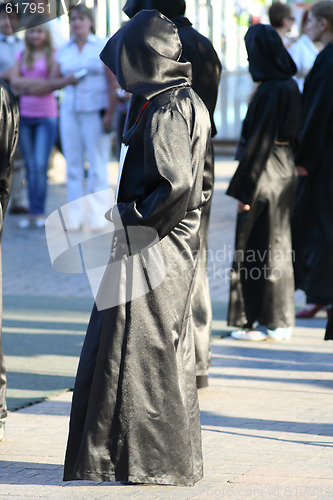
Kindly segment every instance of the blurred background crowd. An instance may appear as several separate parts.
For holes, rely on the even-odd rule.
[[[188,0],[186,4],[186,15],[198,31],[211,40],[218,55],[223,64],[223,69],[215,115],[215,122],[217,126],[217,134],[216,139],[233,142],[238,140],[242,121],[246,112],[249,94],[253,85],[248,69],[247,55],[244,42],[244,36],[249,26],[254,23],[269,23],[268,10],[272,2],[268,1],[253,0],[249,2],[238,0]],[[122,9],[124,0],[85,0],[85,5],[94,10],[96,33],[100,38],[108,37],[116,31],[127,18]],[[70,28],[67,15],[64,15],[64,7],[68,8],[78,2],[65,0],[52,0],[50,3],[52,20],[49,24],[52,34],[55,48],[59,48],[70,37]],[[311,6],[311,2],[288,2],[284,5],[289,7],[293,20],[286,35],[286,45],[291,45],[303,33],[304,13]],[[18,36],[22,38],[23,32],[19,31]],[[0,69],[3,64],[0,60]]]

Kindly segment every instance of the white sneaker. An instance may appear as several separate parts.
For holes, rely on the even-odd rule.
[[[21,219],[18,223],[18,227],[21,229],[27,229],[31,227],[32,225],[32,223],[30,219],[24,218],[26,219]]]
[[[278,327],[274,329],[270,329],[264,326],[260,325],[256,326],[262,333],[266,334],[268,340],[281,341],[286,340],[290,340],[292,335],[292,331],[293,331],[292,327]]]
[[[39,229],[45,227],[45,218],[37,218],[34,222],[34,226]]]
[[[289,328],[277,328],[274,330],[269,330],[267,333],[267,337],[268,339],[277,341],[290,340],[292,335],[292,329],[291,327]]]
[[[255,330],[237,330],[239,331],[235,331],[231,332],[231,337],[238,340],[257,341],[262,341],[267,339],[267,335],[262,332]]]

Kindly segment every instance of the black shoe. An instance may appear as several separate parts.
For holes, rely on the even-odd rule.
[[[208,375],[197,375],[196,378],[196,383],[197,389],[205,388],[208,387]]]
[[[3,441],[5,438],[5,419],[0,419],[0,441]]]
[[[29,213],[29,212],[28,208],[21,206],[15,206],[17,207],[12,207],[9,211],[9,213],[14,215],[21,214],[25,214]]]

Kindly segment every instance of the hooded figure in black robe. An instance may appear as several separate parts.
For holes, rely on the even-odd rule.
[[[19,117],[18,105],[12,93],[5,83],[0,78],[0,118],[1,122],[0,143],[0,242],[2,237],[3,222],[9,199],[12,183],[13,161],[18,139]],[[1,339],[2,305],[2,279],[1,256],[1,244],[0,247],[0,421],[5,419],[7,415],[6,396],[6,374]],[[4,431],[1,427],[4,428],[3,421],[0,426],[0,437]]]
[[[216,135],[216,129],[213,116],[217,100],[219,84],[222,66],[210,40],[194,29],[191,23],[184,15],[186,7],[185,0],[128,0],[122,10],[131,18],[141,10],[146,9],[156,9],[176,24],[183,49],[182,56],[192,64],[192,87],[206,105],[210,115],[212,131],[212,137]],[[207,270],[207,261],[209,221],[214,180],[214,157],[212,144],[206,159],[206,170],[210,173],[207,187],[210,191],[210,196],[202,211],[200,231],[201,246],[197,273],[192,294],[192,308],[193,326],[195,339],[197,384],[198,388],[208,386],[208,370],[210,363],[210,348],[212,312]],[[127,122],[127,127],[131,126],[136,119],[138,112],[142,106],[142,99],[135,95],[132,100]]]
[[[173,23],[155,10],[140,12],[110,39],[101,54],[101,59],[114,73],[122,89],[146,99],[145,104],[125,139],[128,148],[121,174],[117,202],[110,214],[117,228],[125,228],[114,240],[111,262],[121,262],[118,279],[110,280],[109,289],[119,288],[134,293],[137,283],[129,264],[132,245],[126,243],[131,230],[147,228],[155,231],[159,239],[158,245],[165,271],[165,279],[141,296],[103,310],[94,306],[82,351],[75,384],[65,465],[64,480],[83,479],[181,485],[192,485],[202,477],[202,462],[200,418],[196,387],[194,339],[191,324],[191,294],[200,244],[199,233],[201,209],[205,202],[203,191],[205,157],[210,141],[210,120],[206,107],[191,87],[191,64],[181,59],[182,48],[177,28]],[[146,250],[135,254],[133,258],[147,262]],[[149,261],[145,268],[145,275],[149,274]]]
[[[251,329],[255,322],[271,330],[293,327],[294,321],[294,289],[290,221],[295,189],[295,167],[293,157],[293,147],[298,134],[300,121],[300,96],[297,85],[292,77],[296,72],[296,66],[285,49],[279,36],[275,29],[267,25],[258,24],[249,28],[245,38],[250,72],[254,81],[259,83],[250,102],[243,126],[237,154],[239,165],[226,193],[240,201],[236,230],[235,255],[231,273],[230,294],[228,317],[228,324]]]
[[[298,186],[292,223],[293,235],[293,242],[295,253],[295,287],[305,291],[308,303],[315,304],[331,304],[333,296],[333,147],[333,44],[329,43],[319,54],[311,71],[306,78],[303,95],[303,115],[299,146],[295,158],[296,165],[305,168],[309,175],[300,178]]]

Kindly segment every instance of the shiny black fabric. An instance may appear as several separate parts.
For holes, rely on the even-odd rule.
[[[178,79],[175,73],[175,87],[160,93],[158,84],[155,93],[127,137],[129,147],[123,168],[117,204],[118,218],[114,212],[116,227],[120,222],[126,227],[148,226],[156,230],[159,235],[166,275],[162,283],[145,295],[124,304],[100,311],[94,306],[81,355],[74,391],[64,475],[64,479],[120,480],[130,482],[183,485],[192,485],[202,477],[202,464],[200,418],[195,379],[195,357],[193,333],[191,329],[191,293],[200,243],[199,237],[205,153],[209,143],[209,115],[202,102],[190,87],[178,88]],[[112,259],[121,261],[121,273],[119,281],[110,281],[110,287],[135,286],[135,281],[123,252],[122,242],[117,240]],[[121,38],[129,32],[122,28],[116,35],[116,43],[108,43],[102,55],[103,59],[109,61],[123,56]],[[161,20],[159,34],[170,22],[155,12],[138,13],[140,23],[150,15]],[[139,46],[133,45],[133,61],[150,58],[150,49],[144,50],[141,43],[138,58],[134,57]],[[173,71],[175,61],[164,58],[165,71],[169,76]],[[150,19],[143,23],[141,35],[149,38]],[[149,74],[142,74],[137,88],[142,89],[141,82],[149,80]],[[178,44],[178,36],[175,31],[169,44]],[[122,63],[118,61],[115,67],[123,77]],[[126,26],[138,22],[136,16]]]
[[[205,37],[192,27],[191,22],[180,12],[182,3],[177,0],[129,0],[123,9],[126,14],[131,17],[142,9],[147,8],[153,8],[170,18],[177,27],[182,46],[182,57],[192,64],[192,87],[202,100],[208,109],[211,121],[212,137],[217,133],[213,115],[216,105],[222,66],[210,40]],[[206,156],[205,169],[207,173],[204,189],[206,202],[203,208],[200,229],[200,237],[201,243],[198,267],[192,294],[192,309],[196,356],[196,366],[197,375],[208,375],[208,370],[210,363],[210,347],[212,316],[212,312],[207,270],[208,235],[212,193],[214,181],[214,154],[212,144]],[[143,104],[143,99],[135,95],[131,100],[131,105],[127,117],[125,130],[129,129],[134,123]]]
[[[296,155],[296,164],[303,166],[308,170],[309,175],[300,179],[296,196],[292,227],[293,231],[293,241],[295,253],[295,267],[296,287],[305,291],[309,302],[320,303],[331,303],[333,295],[333,170],[333,96],[332,92],[333,78],[333,45],[329,44],[318,56],[313,67],[306,80],[303,96],[303,115],[300,142]]]
[[[130,19],[140,11],[143,10],[151,10],[155,9],[157,10],[170,19],[175,18],[173,17],[184,15],[186,6],[185,0],[127,0],[123,8],[123,10]]]
[[[0,119],[1,123],[0,144],[0,241],[2,235],[3,221],[8,203],[11,190],[13,166],[13,160],[18,139],[19,117],[18,107],[15,98],[5,83],[0,78]],[[2,275],[1,252],[1,244],[0,247],[0,418],[5,418],[7,414],[6,399],[6,376],[1,339],[2,321]]]
[[[208,241],[209,223],[213,188],[214,184],[214,153],[212,144],[205,159],[205,170],[208,174],[208,186],[209,194],[206,198],[208,202],[203,206],[200,228],[200,239],[201,243],[197,273],[192,294],[192,309],[196,356],[196,372],[198,376],[208,375],[208,369],[210,365],[210,347],[212,320],[212,311],[207,269]],[[183,16],[172,17],[172,21],[176,24],[183,48],[182,56],[192,63],[192,87],[202,100],[208,109],[211,121],[211,136],[215,136],[217,132],[213,117],[217,99],[222,67],[218,57],[210,41],[193,28],[189,20]]]
[[[192,87],[205,104],[210,114],[212,131],[210,136],[214,137],[217,133],[213,115],[217,101],[218,91],[222,67],[221,63],[210,40],[202,35],[194,29],[191,23],[181,12],[180,4],[184,3],[177,0],[129,0],[124,6],[123,11],[131,18],[136,14],[143,9],[156,9],[171,20],[177,27],[182,46],[182,57],[191,63],[192,67]],[[142,106],[142,101],[137,98],[132,102],[131,107],[127,121],[127,128],[131,127],[135,121],[138,113]]]
[[[295,170],[292,152],[289,147],[273,146],[271,153],[266,163],[265,168],[258,181],[255,195],[252,200],[250,212],[238,215],[237,221],[235,245],[235,257],[232,267],[230,283],[230,294],[228,316],[228,325],[251,328],[255,321],[271,329],[282,327],[290,327],[294,325],[294,286],[290,221],[296,185]]]
[[[290,221],[295,189],[295,168],[292,149],[290,144],[294,144],[299,132],[301,105],[300,96],[296,82],[291,77],[287,80],[283,78],[268,80],[269,75],[267,68],[265,80],[260,84],[251,100],[243,125],[237,153],[239,164],[226,193],[251,206],[251,210],[238,216],[236,230],[235,253],[231,274],[228,325],[251,327],[256,321],[269,328],[288,327],[294,325],[293,272]],[[249,32],[256,32],[256,40],[260,50],[266,40],[266,30],[259,45],[258,38],[262,32],[259,24],[255,31],[250,27]],[[264,54],[270,54],[266,68],[274,64],[272,60],[274,52],[266,48]],[[250,69],[253,57],[257,57],[258,53],[252,45],[249,54]],[[291,143],[285,146],[275,145],[276,141]],[[276,32],[275,42],[280,44],[279,37]],[[274,78],[277,71],[273,71]]]
[[[192,87],[205,104],[210,114],[212,130],[212,138],[216,135],[217,131],[214,121],[214,113],[217,101],[218,91],[222,68],[221,63],[212,44],[209,39],[200,34],[197,30],[194,29],[190,21],[184,16],[179,16],[171,18],[177,27],[183,48],[182,56],[192,64]]]
[[[291,78],[287,80],[268,80],[259,85],[250,103],[243,123],[241,135],[237,149],[236,158],[240,163],[228,187],[227,194],[245,203],[251,204],[257,188],[257,184],[272,151],[275,141],[287,142],[294,148],[296,144],[300,125],[301,103],[301,97],[295,85],[295,81]]]
[[[156,11],[140,11],[133,19],[133,22],[125,24],[108,42],[100,55],[102,60],[117,77],[119,85],[128,92],[143,97],[148,100],[157,94],[172,88],[189,86],[191,82],[191,66],[189,62],[179,60],[182,53],[182,47],[176,26],[168,19],[156,16]],[[118,58],[112,57],[114,52],[119,54]],[[149,33],[145,37],[141,37],[143,32]],[[168,71],[164,70],[167,61]]]
[[[333,308],[331,308],[326,328],[324,340],[333,340]],[[331,303],[333,302],[332,300]]]
[[[245,42],[248,55],[249,65],[249,70],[254,81],[256,82],[268,80],[285,80],[296,74],[297,70],[295,63],[289,54],[285,49],[280,37],[275,29],[271,25],[257,24],[250,27],[245,36]]]

